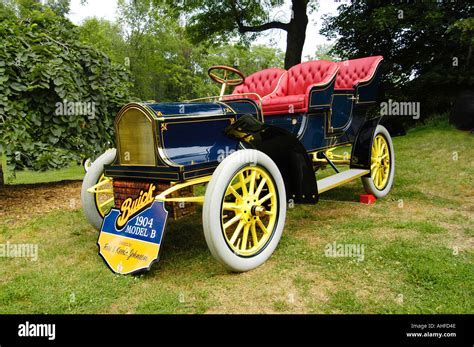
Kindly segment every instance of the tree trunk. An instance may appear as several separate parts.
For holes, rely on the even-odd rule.
[[[301,61],[303,48],[305,42],[307,23],[308,25],[307,6],[308,0],[293,0],[292,3],[293,17],[288,25],[287,34],[287,45],[285,57],[285,69],[288,69],[295,65],[299,64]]]
[[[285,69],[288,69],[300,63],[303,49],[305,41],[307,24],[308,24],[307,7],[309,0],[292,0],[292,17],[289,23],[284,23],[277,21],[272,21],[264,24],[253,26],[244,25],[242,20],[243,14],[239,13],[239,10],[235,4],[235,1],[231,2],[232,10],[235,16],[238,30],[241,34],[248,32],[260,32],[271,29],[281,29],[287,31],[287,46],[285,56]]]
[[[3,161],[2,156],[0,151],[0,189],[4,184],[4,178],[2,164],[3,164],[2,161]]]

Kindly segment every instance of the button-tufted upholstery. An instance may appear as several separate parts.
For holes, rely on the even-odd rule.
[[[353,89],[359,82],[366,81],[370,79],[374,73],[379,63],[383,60],[383,56],[374,56],[357,59],[349,60],[335,63],[339,66],[339,71],[336,79],[335,90],[344,90]]]
[[[335,63],[321,60],[301,63],[291,68],[286,75],[284,75],[280,84],[275,92],[267,98],[263,98],[263,109],[265,115],[284,114],[293,113],[308,112],[309,93],[314,86],[327,84],[332,80],[337,72],[338,67]]]
[[[243,84],[236,87],[233,92],[233,95],[237,94],[248,93],[254,93],[258,94],[262,98],[269,95],[275,90],[281,77],[286,71],[286,70],[278,68],[272,68],[264,70],[255,73],[247,77],[246,78]],[[245,97],[248,97],[254,99],[258,99],[257,96],[249,95]]]
[[[287,95],[309,94],[308,87],[315,84],[324,83],[332,78],[337,71],[337,67],[335,63],[321,60],[319,61],[315,61],[305,62],[297,65],[288,70],[288,84]]]

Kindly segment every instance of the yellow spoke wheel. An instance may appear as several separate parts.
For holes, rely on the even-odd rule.
[[[385,197],[390,191],[393,184],[395,172],[395,155],[392,140],[389,132],[384,126],[378,125],[375,130],[373,135],[370,158],[370,175],[362,177],[362,180],[366,193],[373,195],[378,199]]]
[[[214,172],[206,190],[202,213],[204,235],[209,249],[214,258],[230,270],[240,272],[252,270],[261,265],[271,256],[278,244],[284,228],[286,213],[286,193],[284,181],[280,171],[273,160],[266,154],[254,149],[243,149],[235,152],[226,157],[218,166]]]
[[[102,185],[96,190],[95,195],[95,200],[97,209],[100,215],[103,217],[108,214],[114,205],[114,197],[112,180],[102,174],[97,183],[102,183]]]
[[[382,190],[386,187],[389,178],[390,172],[390,152],[388,143],[386,139],[382,134],[379,134],[374,138],[372,146],[371,167],[371,176],[373,180],[374,184],[377,189]]]
[[[222,205],[221,214],[222,230],[227,244],[235,254],[246,257],[255,255],[261,250],[271,237],[277,218],[278,204],[277,191],[272,178],[263,168],[255,166],[243,168],[236,173],[229,183]]]

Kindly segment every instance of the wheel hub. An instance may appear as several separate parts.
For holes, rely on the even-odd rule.
[[[253,215],[259,217],[263,217],[265,214],[266,210],[264,206],[260,206],[254,205],[251,210]]]
[[[241,214],[242,215],[241,220],[246,224],[252,223],[259,217],[264,217],[266,210],[264,206],[258,205],[258,200],[256,196],[250,195],[246,195],[242,201]]]

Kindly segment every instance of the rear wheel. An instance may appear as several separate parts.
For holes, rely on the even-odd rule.
[[[367,193],[373,195],[377,198],[384,198],[389,192],[393,184],[395,169],[395,159],[393,145],[391,137],[389,133],[385,127],[378,125],[374,134],[371,151],[371,171],[369,177],[363,177],[362,179],[364,187]]]
[[[81,197],[83,210],[86,217],[90,224],[98,230],[100,230],[104,217],[114,205],[114,198],[112,180],[104,175],[104,165],[110,164],[114,161],[116,153],[116,149],[110,149],[96,159],[89,167],[84,178],[81,191]],[[100,183],[101,185],[92,194],[86,190]]]
[[[254,150],[241,150],[227,157],[218,167],[214,173],[206,191],[203,209],[203,224],[206,241],[213,256],[231,270],[241,272],[253,269],[264,263],[271,256],[279,241],[283,230],[286,214],[286,198],[285,189],[282,177],[275,163],[264,153]]]

